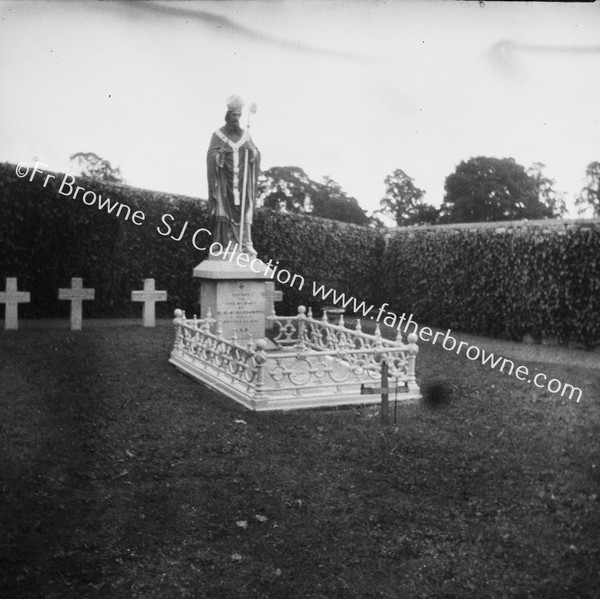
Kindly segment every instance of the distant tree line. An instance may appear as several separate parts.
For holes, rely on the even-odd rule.
[[[397,169],[385,179],[386,193],[380,204],[381,208],[377,213],[390,217],[398,226],[520,220],[524,219],[533,220],[562,217],[567,212],[563,194],[555,190],[555,181],[544,174],[545,164],[535,162],[528,170],[511,158],[476,157],[460,163],[454,172],[446,178],[444,201],[439,209],[423,201],[424,193],[404,171]],[[591,162],[586,171],[586,185],[575,199],[580,213],[600,216],[600,162]]]
[[[424,201],[425,191],[416,186],[414,179],[399,168],[385,178],[385,196],[380,200],[380,208],[369,217],[355,198],[347,194],[337,182],[326,175],[320,183],[310,179],[302,168],[295,166],[277,166],[264,171],[259,178],[258,200],[263,209],[296,214],[304,214],[362,225],[384,226],[380,216],[389,219],[399,226],[518,220],[534,220],[562,217],[566,212],[564,194],[555,190],[555,181],[544,174],[545,164],[535,162],[528,170],[511,158],[499,158],[479,156],[460,163],[454,172],[446,178],[444,199],[439,209]],[[74,154],[71,159],[82,176],[107,182],[123,182],[120,170],[111,166],[109,162],[90,152]],[[586,170],[586,184],[574,200],[580,214],[600,216],[600,161],[590,162]]]
[[[371,220],[360,206],[357,200],[344,192],[340,185],[327,175],[321,184],[310,179],[302,168],[294,166],[283,167],[273,167],[263,172],[259,179],[258,199],[262,206],[267,209],[299,214],[309,214],[314,216],[363,225],[369,224]]]
[[[579,214],[585,214],[590,212],[596,216],[600,216],[600,161],[594,161],[587,166],[586,173],[586,184],[576,199],[576,204],[579,208]]]
[[[108,160],[103,159],[93,152],[78,152],[69,157],[71,168],[77,176],[110,183],[125,183],[119,168],[113,167]]]

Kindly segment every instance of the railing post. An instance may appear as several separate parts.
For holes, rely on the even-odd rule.
[[[174,312],[174,317],[173,322],[176,328],[175,333],[175,337],[174,348],[181,349],[183,346],[183,330],[182,323],[185,318],[185,313],[180,309],[176,309]]]
[[[408,345],[407,372],[407,386],[409,391],[418,391],[418,387],[415,376],[415,366],[416,356],[419,350],[417,344],[418,336],[414,333],[412,333],[407,336]]]
[[[256,399],[260,398],[264,393],[264,366],[267,360],[266,347],[266,342],[262,339],[256,340],[255,348],[256,348],[254,356],[256,363],[256,377],[255,381]]]
[[[306,307],[302,305],[298,307],[298,341],[297,346],[300,351],[306,349],[305,334],[305,330],[306,326],[305,322],[306,318]]]

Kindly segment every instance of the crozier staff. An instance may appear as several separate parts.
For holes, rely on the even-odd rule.
[[[260,153],[252,141],[248,131],[240,127],[243,104],[241,97],[233,96],[227,100],[227,112],[225,116],[225,124],[212,135],[207,155],[207,167],[209,191],[209,208],[214,219],[213,234],[213,242],[218,242],[225,248],[229,242],[238,244],[243,252],[255,256],[256,252],[253,247],[251,235],[252,220],[256,202],[257,178],[260,171]]]

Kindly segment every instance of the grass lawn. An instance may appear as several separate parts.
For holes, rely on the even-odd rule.
[[[450,598],[521,597],[558,598],[600,597],[600,372],[567,366],[530,364],[531,368],[583,388],[582,402],[564,399],[423,342],[417,362],[419,380],[445,378],[453,387],[454,401],[435,410],[416,404],[398,408],[398,425],[380,426],[377,407],[281,413],[252,413],[179,373],[166,362],[172,342],[171,328],[113,327],[74,331],[40,329],[0,332],[1,479],[0,596],[8,598],[272,598]]]

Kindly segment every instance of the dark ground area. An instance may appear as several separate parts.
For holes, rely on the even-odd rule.
[[[531,369],[582,387],[583,399],[577,403],[424,343],[416,365],[421,382],[444,380],[452,391],[452,402],[431,410],[419,404],[398,406],[398,425],[380,426],[377,407],[281,413],[252,413],[183,376],[167,363],[173,335],[170,328],[102,327],[76,332],[38,328],[0,332],[1,483],[0,596],[10,598],[260,598],[537,597],[541,598],[600,597],[600,375],[598,370],[566,364],[528,364]]]

